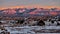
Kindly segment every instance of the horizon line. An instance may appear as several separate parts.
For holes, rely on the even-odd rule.
[[[56,8],[60,9],[60,7],[54,6],[12,6],[10,7],[1,7],[0,10],[11,8],[11,9],[16,8],[45,8],[49,9],[52,8]]]

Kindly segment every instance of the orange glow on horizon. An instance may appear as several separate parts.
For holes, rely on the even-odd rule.
[[[27,6],[15,6],[3,8],[4,7],[0,8],[0,10],[9,8],[13,9],[11,8],[48,8],[46,9],[53,8],[59,8],[60,10],[60,7],[52,6],[40,6],[36,5],[32,6],[31,5]]]

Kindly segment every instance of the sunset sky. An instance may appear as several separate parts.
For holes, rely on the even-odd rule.
[[[9,8],[17,8],[15,7],[19,8],[18,7],[24,8],[22,7],[26,7],[30,8],[35,7],[40,8],[38,7],[44,8],[48,8],[55,7],[60,8],[60,0],[0,0],[0,9]]]

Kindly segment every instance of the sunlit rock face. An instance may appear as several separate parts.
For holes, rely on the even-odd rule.
[[[26,11],[27,10],[21,9],[23,10],[19,10],[19,13],[22,13]]]
[[[53,11],[49,13],[52,15],[58,15],[58,13],[57,12],[53,12]]]
[[[4,10],[3,13],[8,14],[15,14],[17,12],[13,9],[6,9],[8,10]]]

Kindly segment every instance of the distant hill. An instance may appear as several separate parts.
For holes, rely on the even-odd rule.
[[[39,8],[33,8],[29,9],[25,8],[16,8],[14,9],[8,9],[0,10],[0,16],[23,16],[36,15],[38,16],[43,15],[60,15],[60,10],[59,10],[56,8],[47,9],[41,8],[37,9]]]

